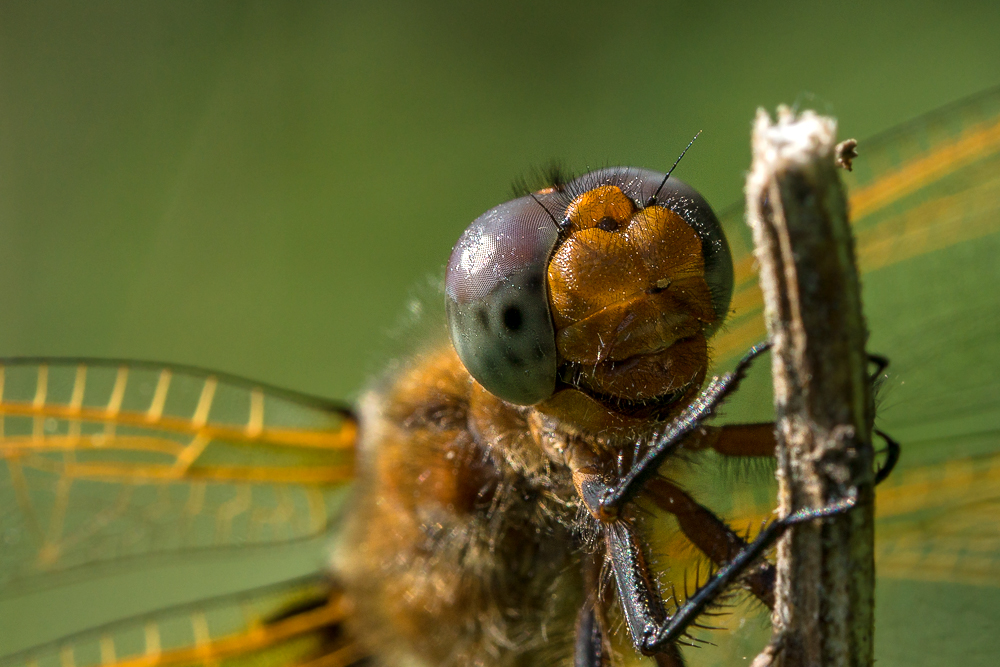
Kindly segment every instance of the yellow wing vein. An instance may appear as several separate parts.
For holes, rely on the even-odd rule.
[[[218,384],[217,379],[213,376],[209,376],[204,381],[203,387],[194,413],[191,419],[191,427],[195,430],[200,430],[207,422]]]
[[[14,457],[7,460],[7,465],[15,498],[29,531],[37,544],[41,545],[44,541],[45,532],[42,527],[32,501],[28,485],[19,458]]]
[[[232,523],[237,517],[250,509],[252,505],[252,491],[248,486],[240,485],[231,499],[223,503],[218,507],[216,515],[216,543],[224,544],[229,540],[232,532]]]
[[[73,479],[64,476],[59,479],[55,488],[55,498],[51,508],[48,533],[45,542],[40,550],[39,559],[43,562],[53,562],[57,559],[60,541],[65,525],[66,512],[69,504],[69,497]]]
[[[120,411],[125,394],[128,378],[129,370],[127,366],[123,365],[118,368],[114,385],[112,391],[105,409],[106,416],[116,416]]]
[[[82,406],[86,387],[87,367],[81,364],[77,368],[74,378],[74,383],[69,406],[70,408],[79,410]]]
[[[116,661],[116,648],[114,638],[109,635],[103,635],[99,641],[101,665],[110,665]]]
[[[277,622],[252,626],[244,632],[228,635],[205,643],[174,650],[164,650],[157,644],[152,644],[147,633],[146,653],[137,656],[125,658],[114,663],[114,667],[165,667],[223,660],[227,658],[247,654],[320,629],[335,624],[343,619],[344,611],[339,600],[323,607],[294,615]],[[339,648],[340,659],[346,659],[348,654]],[[346,662],[329,664],[350,664]]]
[[[1000,120],[992,120],[966,129],[954,140],[945,144],[917,159],[908,162],[904,167],[880,177],[877,181],[852,193],[849,201],[853,219],[858,220],[961,167],[1000,149]]]
[[[265,428],[252,437],[245,426],[228,425],[211,423],[196,427],[192,420],[165,416],[153,423],[159,430],[188,434],[200,433],[211,439],[221,439],[236,442],[265,442],[272,445],[324,449],[353,449],[357,429],[352,422],[347,422],[336,430],[319,430],[284,428]],[[151,426],[147,412],[120,411],[112,413],[106,409],[82,408],[60,405],[37,406],[23,402],[7,402],[0,405],[0,415],[41,417],[50,416],[55,418],[107,424],[135,425],[147,428]]]
[[[47,543],[39,552],[38,559],[39,566],[44,569],[57,562],[61,554],[77,544],[85,542],[88,538],[100,533],[101,529],[110,524],[117,518],[125,514],[131,502],[134,486],[128,485],[120,490],[114,503],[108,507],[96,513],[73,533],[60,541]]]
[[[153,397],[146,413],[146,420],[149,422],[156,422],[161,420],[172,378],[172,372],[168,369],[162,369],[159,375]]]
[[[146,624],[144,629],[145,649],[144,658],[156,660],[162,654],[161,637],[160,629],[158,622],[151,621]]]
[[[264,393],[260,388],[256,387],[251,392],[250,409],[246,429],[246,433],[248,437],[253,438],[257,437],[263,432],[264,424]]]

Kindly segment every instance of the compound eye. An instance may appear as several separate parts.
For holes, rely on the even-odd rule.
[[[557,357],[554,327],[549,307],[546,280],[547,263],[558,238],[558,230],[539,199],[528,196],[498,206],[479,217],[467,229],[454,247],[447,267],[446,284],[446,308],[451,339],[460,358],[472,376],[490,392],[514,404],[532,405],[551,396],[556,385]]]

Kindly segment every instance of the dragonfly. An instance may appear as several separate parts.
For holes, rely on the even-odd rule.
[[[394,369],[355,407],[204,369],[121,360],[10,358],[0,364],[0,599],[44,591],[58,598],[60,591],[150,562],[181,562],[206,554],[249,552],[267,548],[313,549],[317,540],[331,541],[336,557],[316,561],[315,574],[143,613],[18,649],[0,658],[2,667],[166,666],[251,661],[257,664],[336,666],[362,662],[374,646],[394,658],[382,627],[351,628],[360,603],[339,593],[337,575],[363,512],[351,490],[370,443],[393,440],[373,411],[425,404],[431,384],[443,392],[456,356],[444,339],[412,365]],[[879,392],[878,425],[904,443],[903,458],[876,494],[876,564],[879,581],[879,629],[884,610],[913,603],[912,591],[933,583],[935,605],[985,598],[1000,582],[1000,335],[1000,293],[993,289],[1000,274],[1000,93],[998,88],[954,104],[860,144],[861,157],[846,176],[872,350],[892,358]],[[693,450],[665,462],[666,475],[734,528],[756,530],[770,515],[775,500],[766,462]],[[731,300],[710,330],[711,375],[731,370],[748,349],[766,337],[748,230],[737,207],[719,218],[733,258]],[[767,610],[753,595],[736,592],[710,624],[724,629],[692,633],[689,647],[677,649],[687,664],[731,664],[752,655],[767,630]],[[707,562],[673,517],[644,508],[643,539],[660,589],[687,593]],[[495,641],[496,649],[530,646],[537,656],[565,656],[576,632],[577,610],[551,609],[551,622],[536,621],[529,632]],[[712,425],[764,423],[772,419],[767,364],[756,365]],[[434,467],[402,457],[391,461],[389,471],[426,484],[460,502],[469,489],[447,488]],[[629,664],[642,660],[632,646],[626,622],[619,617],[605,628],[612,662]],[[448,601],[432,593],[442,583],[420,578],[396,583],[399,599],[418,597],[446,609]],[[440,625],[415,629],[445,646],[470,620],[439,612]],[[440,401],[422,418],[445,427],[455,418]],[[940,645],[933,656],[971,657],[969,647]],[[479,423],[487,429],[509,414],[498,411]],[[384,621],[392,601],[364,616]],[[429,514],[420,528],[432,535],[437,519]],[[591,587],[600,588],[608,575],[598,567]],[[436,384],[426,382],[433,369],[445,370]],[[86,620],[85,604],[71,614]]]

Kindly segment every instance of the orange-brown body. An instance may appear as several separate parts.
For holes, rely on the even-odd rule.
[[[531,407],[516,406],[494,397],[470,376],[449,343],[425,354],[362,402],[363,429],[358,490],[334,568],[353,613],[347,628],[380,665],[572,665],[574,626],[585,597],[600,595],[601,586],[584,584],[603,563],[603,543],[592,539],[599,530],[580,500],[579,480],[588,475],[614,476],[620,453],[631,457],[636,441],[682,409],[700,390],[708,365],[707,328],[717,320],[705,281],[699,237],[680,217],[663,207],[638,208],[614,185],[590,190],[573,200],[566,213],[573,226],[552,255],[547,280],[561,363],[578,366],[578,383]]]
[[[362,409],[366,428],[358,495],[344,539],[337,568],[354,611],[348,629],[385,664],[474,665],[517,665],[560,664],[556,658],[572,655],[573,624],[583,596],[580,546],[572,532],[580,507],[568,469],[554,464],[539,448],[523,411],[508,406],[476,386],[449,345],[404,372],[385,393],[369,396]]]

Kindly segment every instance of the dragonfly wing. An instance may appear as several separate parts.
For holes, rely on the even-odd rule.
[[[879,392],[878,425],[905,444],[898,474],[889,477],[876,498],[879,577],[1000,586],[1000,482],[1000,304],[1000,200],[1000,90],[993,90],[905,125],[872,143],[865,166],[860,164],[849,180],[859,262],[863,272],[865,308],[871,334],[869,349],[889,355],[892,364],[887,381]]]
[[[1000,603],[1000,391],[1000,204],[1000,89],[995,89],[920,118],[872,140],[861,142],[853,173],[845,173],[870,336],[868,350],[889,356],[892,365],[877,393],[877,425],[904,444],[900,465],[876,493],[876,551],[880,661],[912,664],[933,655],[942,664],[950,654],[965,665],[978,652],[995,658],[995,633],[982,633],[984,617],[995,619]],[[718,370],[727,369],[751,345],[765,337],[760,294],[742,209],[723,216],[734,253],[736,281],[731,317],[714,344]],[[772,419],[769,367],[766,361],[753,371],[723,421],[758,421]],[[750,502],[741,513],[761,516],[766,509]]]
[[[928,289],[914,290],[923,301],[944,293],[946,302],[956,300],[952,289],[965,297],[970,285],[981,288],[989,284],[971,278],[968,264],[958,273],[935,253],[966,244],[978,245],[1000,233],[997,211],[1000,194],[1000,89],[995,89],[927,115],[859,145],[854,172],[844,172],[860,270],[864,275],[864,297],[873,337],[880,334],[878,313],[885,311],[885,317],[917,325],[946,325],[930,319],[921,311],[890,311],[883,302],[884,294],[900,292],[900,275],[883,274],[879,271],[915,260],[917,269],[908,266],[898,269],[905,274],[926,275],[933,267],[946,274],[947,281],[932,294]],[[766,337],[752,242],[741,205],[725,212],[720,218],[733,252],[735,281],[731,310],[724,329],[712,342],[718,367],[728,367],[754,343]],[[996,307],[999,298],[989,293],[979,303]],[[976,309],[960,303],[953,308],[966,312]],[[909,286],[920,279],[908,279],[902,284]]]
[[[59,575],[91,576],[98,566],[161,554],[294,542],[325,533],[336,519],[345,485],[352,475],[356,423],[348,410],[329,402],[198,369],[127,362],[72,360],[9,359],[0,361],[0,461],[0,534],[5,546],[0,552],[0,595],[63,582]]]
[[[300,578],[234,594],[184,604],[82,631],[55,641],[24,649],[0,658],[1,667],[82,667],[99,664],[103,667],[173,667],[233,665],[275,666],[346,667],[361,659],[356,647],[339,631],[346,609],[339,595],[322,576]]]

